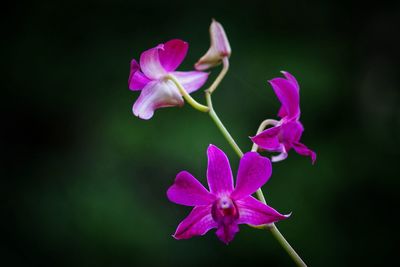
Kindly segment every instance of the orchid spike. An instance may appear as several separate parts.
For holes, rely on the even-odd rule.
[[[234,236],[239,230],[238,224],[248,224],[254,226],[261,226],[285,219],[290,215],[282,215],[275,210],[251,196],[258,189],[267,182],[271,175],[272,171],[271,163],[269,159],[261,156],[255,152],[247,152],[241,159],[239,166],[236,183],[236,187],[234,189],[232,173],[229,162],[227,157],[222,150],[211,144],[207,149],[208,161],[207,178],[210,192],[195,178],[189,173],[185,171],[180,172],[176,177],[174,184],[168,189],[167,194],[170,201],[181,205],[194,206],[190,214],[179,224],[173,237],[177,239],[187,239],[194,236],[203,235],[211,229],[216,228],[216,234],[218,238],[226,244],[233,240]]]
[[[229,57],[231,54],[231,48],[228,39],[224,30],[220,23],[213,19],[210,28],[210,34],[211,44],[209,49],[203,57],[201,57],[195,65],[195,70],[205,70],[218,65],[221,63],[224,57]]]
[[[156,109],[164,107],[179,106],[183,105],[184,101],[177,87],[168,77],[172,75],[185,89],[189,94],[199,89],[206,81],[208,77],[208,73],[197,71],[189,71],[187,72],[175,71],[182,62],[186,55],[188,50],[188,43],[178,39],[174,39],[162,44],[161,44],[142,53],[140,57],[140,66],[135,59],[132,60],[128,82],[129,89],[133,91],[137,91],[141,90],[141,94],[133,106],[133,113],[140,118],[146,120],[152,117]]]
[[[267,129],[250,139],[261,148],[273,152],[279,152],[279,155],[272,157],[272,161],[275,162],[283,160],[287,157],[289,151],[292,147],[298,154],[305,156],[309,156],[314,164],[316,157],[316,153],[308,148],[303,144],[300,141],[304,128],[299,120],[300,116],[300,106],[299,85],[294,76],[287,72],[283,71],[282,72],[285,78],[275,78],[269,81],[274,91],[282,105],[278,113],[278,115],[281,119],[275,126]]]

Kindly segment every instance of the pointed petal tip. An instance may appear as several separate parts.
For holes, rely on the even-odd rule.
[[[172,234],[171,237],[172,237],[176,240],[180,240],[183,238],[178,237],[176,233]]]
[[[278,78],[275,78],[271,79],[267,81],[271,86],[275,86],[276,84],[276,79]]]
[[[281,219],[286,219],[290,217],[291,217],[292,213],[292,212],[287,213],[289,214],[281,214],[283,218]]]
[[[311,156],[312,165],[315,165],[316,159],[316,154],[314,153],[315,154]]]
[[[218,149],[215,145],[211,144],[209,144],[207,150],[214,149]]]
[[[272,85],[272,84],[276,84],[279,80],[284,80],[286,79],[279,77],[275,77],[277,78],[273,78],[267,81]]]
[[[311,151],[311,155],[312,165],[314,165],[316,161],[317,157],[317,154],[313,151]]]
[[[181,234],[177,232],[175,232],[175,233],[171,235],[175,240],[182,240],[192,238],[190,237],[186,237]]]
[[[175,39],[172,39],[168,41],[164,44],[162,44],[164,48],[166,44],[169,43],[169,44],[174,43],[179,43],[185,46],[188,46],[189,44],[189,43],[185,41],[178,38],[173,38]]]

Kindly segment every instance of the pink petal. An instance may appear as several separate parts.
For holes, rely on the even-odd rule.
[[[215,50],[222,56],[230,56],[231,52],[231,47],[225,32],[224,29],[220,23],[213,19],[210,28],[210,35],[212,44],[210,45],[215,46]]]
[[[207,206],[198,206],[194,207],[190,214],[179,224],[173,237],[176,239],[187,239],[196,236],[203,235],[209,231],[209,230],[217,227],[217,223],[213,219],[211,213],[211,205]]]
[[[296,119],[300,116],[299,99],[299,92],[296,88],[294,83],[283,78],[275,78],[269,81],[282,106],[285,110],[285,112],[290,119],[294,118]]]
[[[143,72],[148,78],[153,79],[153,80],[162,78],[162,77],[168,73],[166,71],[161,64],[159,56],[159,52],[163,50],[164,50],[164,46],[161,44],[154,48],[152,48],[142,53],[140,57],[140,65]]]
[[[215,199],[215,197],[207,191],[201,183],[189,173],[184,170],[177,175],[173,185],[168,189],[167,194],[169,200],[175,203],[188,206],[208,205],[212,203]]]
[[[291,74],[290,73],[285,71],[281,71],[281,72],[285,77],[286,79],[290,81],[294,84],[296,89],[297,89],[298,92],[300,88],[296,78]]]
[[[183,99],[178,90],[171,80],[165,81],[153,81],[148,83],[143,89],[139,97],[133,106],[133,113],[140,118],[145,120],[150,119],[153,115],[155,110],[163,107],[180,106],[184,104]]]
[[[218,196],[227,195],[231,193],[233,189],[233,181],[232,174],[228,158],[227,157],[222,150],[213,145],[210,145],[207,150],[208,158],[208,163],[207,176],[210,192]]]
[[[300,143],[294,143],[293,145],[293,149],[299,154],[305,156],[310,156],[312,161],[312,164],[314,164],[316,159],[316,153],[313,151],[307,148],[304,144]]]
[[[130,82],[134,73],[139,70],[140,70],[140,66],[139,65],[135,59],[132,59],[130,65],[130,72],[128,80],[128,84],[130,84]]]
[[[190,71],[186,72],[174,72],[172,73],[177,79],[189,94],[195,91],[201,87],[207,80],[209,73],[197,71]]]
[[[131,67],[130,72],[128,83],[129,89],[133,91],[140,90],[142,90],[150,80],[140,71],[140,69],[139,65],[135,59],[132,59],[131,63]]]
[[[285,77],[286,79],[290,81],[294,84],[298,92],[299,90],[299,85],[296,79],[293,75],[288,72],[284,71],[281,71],[281,72]],[[286,117],[287,115],[286,110],[284,106],[281,106],[280,111],[279,109],[278,116],[281,118]]]
[[[164,49],[159,51],[159,53],[160,61],[165,70],[168,72],[174,71],[182,62],[186,55],[188,50],[188,43],[178,39],[174,39],[169,41],[164,44]]]
[[[259,201],[251,196],[246,197],[246,198],[236,201],[237,206],[239,210],[239,215],[238,224],[247,224],[251,225],[258,226],[275,222],[288,218],[291,215],[283,215],[281,214],[271,207]]]
[[[227,244],[232,241],[236,233],[239,232],[239,228],[237,222],[234,222],[230,224],[225,224],[219,225],[217,230],[216,233],[217,237],[223,242],[226,244]]]
[[[278,117],[283,118],[287,116],[286,110],[284,106],[281,106],[278,112]]]
[[[220,62],[220,60],[216,61],[217,60],[211,61],[207,61],[202,58],[200,59],[204,61],[200,61],[196,62],[194,68],[199,71],[201,71],[206,70],[215,66],[219,64]],[[207,53],[204,57],[208,56],[209,51]],[[214,63],[217,62],[219,63]]]
[[[288,121],[290,122],[286,122],[281,125],[280,137],[281,143],[282,141],[285,145],[288,152],[291,147],[293,145],[291,144],[299,141],[301,137],[304,130],[304,128],[300,122],[298,121]]]
[[[236,187],[231,196],[234,199],[240,199],[248,196],[252,194],[256,191],[263,185],[267,182],[270,177],[272,172],[272,168],[270,160],[268,158],[260,156],[257,152],[246,152],[240,161],[237,177]]]
[[[251,140],[261,148],[270,151],[274,152],[279,151],[281,150],[281,146],[278,135],[279,135],[281,128],[281,126],[277,126],[269,128],[268,129],[253,137],[251,137]]]

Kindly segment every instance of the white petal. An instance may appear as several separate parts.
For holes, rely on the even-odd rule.
[[[165,107],[180,106],[184,103],[183,99],[175,85],[169,80],[164,81],[157,81],[149,82],[143,89],[139,97],[133,106],[133,113],[140,118],[146,120],[150,119],[153,115],[155,110],[159,108]]]

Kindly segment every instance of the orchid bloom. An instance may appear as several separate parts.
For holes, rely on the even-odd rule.
[[[273,152],[280,152],[279,156],[273,156],[271,161],[275,162],[283,160],[287,157],[288,151],[292,148],[299,154],[305,156],[310,156],[313,164],[316,159],[316,153],[308,148],[303,144],[299,142],[304,129],[303,125],[299,121],[300,116],[299,93],[299,85],[294,76],[287,72],[281,71],[285,78],[275,78],[269,81],[274,91],[282,105],[277,115],[282,119],[272,127],[251,138],[253,142],[263,149]]]
[[[224,30],[220,23],[213,19],[210,28],[210,34],[211,44],[209,49],[203,57],[201,57],[195,65],[195,70],[205,70],[218,65],[221,63],[224,57],[229,57],[231,54],[231,48],[228,39]]]
[[[131,62],[130,73],[128,83],[129,89],[133,91],[137,91],[141,90],[141,94],[133,106],[133,114],[144,120],[150,119],[153,115],[155,110],[162,107],[181,106],[184,104],[183,98],[175,84],[167,77],[173,75],[188,93],[192,93],[201,87],[206,81],[208,77],[208,73],[197,71],[189,71],[187,72],[175,71],[182,62],[186,55],[188,50],[188,43],[178,39],[174,39],[143,52],[140,57],[140,66],[134,58]]]
[[[173,237],[177,239],[187,239],[194,236],[203,235],[211,229],[217,228],[216,234],[218,238],[226,244],[233,240],[234,236],[239,230],[238,224],[247,224],[255,226],[259,226],[272,223],[287,218],[289,215],[282,215],[275,210],[251,196],[259,188],[270,178],[272,170],[270,159],[261,156],[255,152],[249,152],[245,154],[240,161],[235,188],[234,189],[232,173],[227,156],[220,149],[213,145],[209,145],[207,153],[208,159],[207,179],[210,190],[209,192],[202,184],[188,172],[184,171],[180,172],[176,177],[174,184],[168,189],[167,194],[170,201],[182,205],[194,207],[190,214],[179,224]]]

